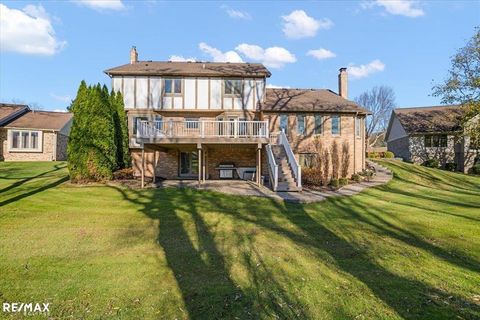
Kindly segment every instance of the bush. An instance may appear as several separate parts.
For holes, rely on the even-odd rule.
[[[340,184],[339,179],[332,179],[330,182],[330,186],[334,188],[334,189],[338,189],[340,186]]]
[[[351,178],[351,180],[352,180],[357,183],[360,182],[361,182],[362,179],[360,175],[358,174],[353,174]]]
[[[380,157],[379,153],[375,152],[368,152],[367,157],[370,158],[378,158]]]
[[[445,170],[450,171],[456,171],[457,169],[457,164],[452,162],[449,162],[445,164]]]
[[[389,151],[387,151],[386,153],[385,151],[384,158],[394,158],[395,156],[393,152]]]
[[[340,186],[344,186],[348,185],[348,179],[346,178],[340,178],[339,180],[339,184]]]
[[[480,175],[480,163],[475,164],[470,170],[470,173],[473,174]]]
[[[115,171],[113,174],[113,179],[116,180],[126,180],[133,179],[134,177],[133,172],[133,168],[125,168]]]
[[[321,186],[322,184],[322,170],[318,168],[302,168],[302,184],[306,185]]]
[[[433,168],[439,168],[439,161],[436,159],[429,159],[425,161],[424,160],[423,166]]]

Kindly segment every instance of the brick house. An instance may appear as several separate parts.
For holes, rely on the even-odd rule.
[[[339,94],[329,90],[303,89],[271,89],[267,87],[267,79],[272,73],[261,64],[249,63],[176,62],[138,61],[137,50],[133,47],[130,53],[130,63],[106,70],[105,73],[111,77],[113,89],[123,94],[128,121],[131,153],[135,175],[143,178],[196,179],[200,182],[210,179],[230,178],[254,180],[258,183],[268,181],[274,190],[301,190],[301,165],[307,165],[313,153],[312,143],[317,137],[328,148],[334,140],[340,144],[347,143],[350,153],[349,175],[365,168],[365,133],[364,124],[367,111],[347,99],[347,71],[342,67],[339,77]]]
[[[436,159],[443,168],[448,163],[455,163],[457,171],[467,172],[475,162],[479,154],[478,149],[478,144],[471,141],[469,137],[461,135],[460,121],[463,111],[460,105],[450,105],[448,106],[437,106],[410,108],[397,108],[392,113],[386,135],[387,148],[395,154],[395,156],[400,157],[407,161],[420,164],[430,159]]]
[[[67,159],[67,145],[72,119],[72,114],[61,112],[39,111],[33,111],[27,105],[9,104],[0,104],[0,160],[5,161],[58,161]]]

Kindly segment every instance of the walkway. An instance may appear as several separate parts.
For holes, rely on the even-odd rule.
[[[255,196],[271,198],[288,202],[303,203],[309,203],[323,201],[329,197],[338,196],[349,196],[357,194],[366,188],[372,187],[384,184],[392,179],[392,175],[390,171],[384,167],[376,163],[368,161],[375,168],[376,174],[370,182],[363,182],[351,184],[335,191],[318,191],[305,189],[301,192],[275,192],[263,186],[258,186],[252,182],[248,181],[238,180],[233,181],[229,180],[213,180],[207,181],[199,186],[197,180],[166,180],[156,184],[159,187],[186,187],[219,192],[229,194],[247,196]]]

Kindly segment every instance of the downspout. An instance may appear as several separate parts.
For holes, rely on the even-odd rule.
[[[357,171],[356,168],[356,138],[357,122],[358,112],[355,113],[354,124],[354,130],[353,139],[354,145],[353,143],[354,149],[354,159],[353,172],[355,175]]]
[[[57,161],[57,151],[58,137],[58,133],[53,130],[52,131],[53,135],[54,133],[54,138],[53,155],[53,161]]]

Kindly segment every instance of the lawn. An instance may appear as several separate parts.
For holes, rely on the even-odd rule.
[[[288,204],[269,199],[233,196],[190,189],[133,190],[121,187],[100,185],[76,186],[68,183],[65,163],[0,163],[0,302],[50,302],[51,318],[210,319],[224,318],[231,319],[470,319],[480,319],[480,178],[391,161],[382,163],[394,171],[394,179],[387,185],[367,190],[353,197],[334,198],[310,205]],[[0,313],[0,318],[10,316]]]

